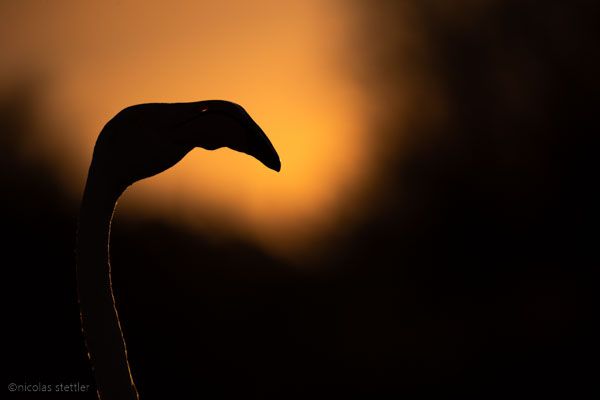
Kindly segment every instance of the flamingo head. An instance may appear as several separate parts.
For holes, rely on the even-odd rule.
[[[187,103],[156,103],[135,105],[122,110],[105,125],[96,142],[90,170],[107,177],[118,186],[124,188],[139,180],[161,173],[179,162],[188,152],[197,147],[212,150],[225,147],[250,155],[272,170],[279,171],[281,167],[279,156],[267,136],[242,107],[234,103],[220,100],[211,100]]]

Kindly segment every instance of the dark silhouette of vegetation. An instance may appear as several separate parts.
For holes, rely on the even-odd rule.
[[[415,391],[471,391],[525,393],[576,391],[594,380],[588,368],[592,309],[589,270],[594,246],[590,218],[595,160],[590,142],[598,126],[590,96],[598,91],[595,27],[598,16],[589,2],[488,1],[483,9],[458,20],[441,11],[444,2],[410,2],[427,47],[427,59],[421,60],[447,110],[442,124],[430,124],[426,111],[414,117],[409,145],[395,158],[395,140],[382,136],[391,156],[381,156],[381,182],[365,220],[332,242],[320,261],[329,268],[292,269],[246,242],[213,243],[199,234],[157,219],[142,221],[117,214],[112,237],[113,279],[137,387],[143,399],[181,397],[290,399],[355,397],[380,398],[385,394],[408,395]],[[92,382],[80,332],[75,286],[74,232],[77,207],[63,195],[48,169],[14,156],[22,142],[29,139],[15,121],[27,120],[24,114],[2,109],[2,204],[6,237],[3,242],[9,286],[8,338],[10,371],[16,381],[24,376],[53,380],[69,378]],[[395,51],[395,29],[373,39],[389,51],[373,66],[392,91],[404,59]],[[400,7],[391,1],[368,6],[376,24],[394,20]],[[404,123],[391,118],[372,134],[398,134]],[[456,2],[456,7],[466,7],[480,2]]]

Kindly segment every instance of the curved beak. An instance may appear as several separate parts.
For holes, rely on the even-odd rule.
[[[281,162],[277,152],[269,139],[262,129],[248,116],[249,122],[246,124],[249,131],[250,139],[247,151],[243,150],[241,151],[252,156],[263,163],[267,167],[278,172],[281,170]]]
[[[267,167],[278,172],[281,170],[281,163],[277,152],[266,134],[241,106],[227,101],[217,100],[210,100],[197,102],[172,104],[178,107],[178,111],[177,137],[183,144],[195,147],[200,147],[210,150],[225,147],[247,154],[257,159]]]

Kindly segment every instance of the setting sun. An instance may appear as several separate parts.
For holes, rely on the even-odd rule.
[[[352,10],[336,1],[283,2],[267,0],[249,2],[228,0],[221,2],[181,2],[167,10],[164,2],[154,1],[94,4],[71,1],[44,3],[3,5],[6,22],[3,29],[9,29],[19,39],[8,43],[4,34],[0,47],[14,59],[29,60],[48,69],[56,82],[52,102],[70,128],[47,139],[59,152],[64,174],[74,196],[79,196],[94,142],[103,125],[121,109],[132,104],[152,102],[182,102],[209,99],[226,99],[243,105],[271,139],[282,160],[282,172],[276,175],[245,155],[223,150],[212,153],[197,149],[170,172],[138,184],[126,194],[122,202],[123,213],[147,215],[160,214],[201,229],[209,225],[212,231],[231,232],[256,239],[273,250],[288,251],[316,240],[335,219],[343,197],[356,190],[369,164],[369,152],[366,146],[364,100],[351,76],[353,55],[348,53],[355,32]]]

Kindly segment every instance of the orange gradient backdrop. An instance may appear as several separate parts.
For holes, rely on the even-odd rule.
[[[147,102],[177,102],[207,99],[227,99],[243,105],[270,137],[282,160],[282,173],[274,173],[249,157],[226,150],[211,152],[196,149],[176,167],[160,176],[136,184],[121,200],[120,214],[143,216],[161,215],[199,229],[207,229],[218,237],[223,234],[255,239],[269,249],[285,253],[300,250],[322,238],[336,226],[343,226],[341,215],[352,215],[361,186],[370,167],[370,145],[366,129],[369,105],[351,76],[361,56],[353,53],[356,30],[355,16],[349,2],[316,0],[292,1],[263,0],[189,1],[73,1],[4,1],[0,6],[3,22],[0,28],[0,48],[4,57],[2,71],[7,77],[17,69],[32,65],[50,72],[53,82],[47,108],[68,127],[49,136],[45,148],[53,154],[74,197],[81,193],[94,142],[100,130],[110,117],[128,105]]]

